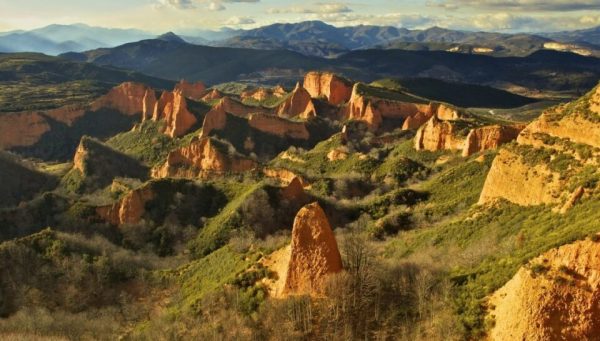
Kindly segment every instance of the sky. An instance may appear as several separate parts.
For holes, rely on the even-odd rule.
[[[286,0],[17,0],[0,0],[0,31],[36,28],[51,24],[64,24],[83,23],[94,26],[142,29],[154,33],[173,31],[180,33],[187,33],[202,29],[216,30],[224,27],[248,29],[279,22],[297,22],[309,20],[321,20],[336,26],[350,26],[362,24],[383,25],[419,29],[435,26],[456,29],[506,32],[547,32],[588,28],[600,25],[600,0],[422,0],[354,0],[350,1]]]

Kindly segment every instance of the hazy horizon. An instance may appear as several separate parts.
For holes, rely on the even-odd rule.
[[[217,30],[225,28],[248,29],[276,23],[294,23],[313,20],[319,20],[335,26],[373,25],[402,27],[410,29],[423,29],[435,26],[470,31],[491,31],[511,33],[520,32],[549,32],[590,28],[600,25],[600,3],[593,0],[573,1],[503,0],[487,0],[483,1],[463,0],[399,1],[383,0],[348,2],[249,0],[139,0],[122,1],[110,0],[94,3],[71,0],[60,0],[49,3],[39,0],[12,2],[1,0],[0,11],[4,14],[0,21],[0,31],[29,30],[56,24],[68,25],[82,23],[91,26],[111,28],[132,28],[154,33],[170,31],[183,33],[198,30]]]

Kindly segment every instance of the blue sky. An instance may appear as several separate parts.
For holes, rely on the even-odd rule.
[[[586,28],[600,25],[600,0],[445,0],[354,0],[350,1],[280,0],[74,0],[0,0],[0,31],[35,28],[54,23],[64,24],[81,23],[106,27],[137,28],[157,33],[168,31],[185,32],[194,29],[217,29],[222,27],[251,28],[277,22],[295,22],[307,20],[321,20],[337,26],[345,26],[361,24],[389,25],[411,28],[426,28],[434,25],[457,29],[515,32],[555,31]]]

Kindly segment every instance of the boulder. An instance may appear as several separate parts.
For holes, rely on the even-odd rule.
[[[551,340],[596,340],[600,334],[600,243],[587,239],[553,249],[530,261],[528,265],[521,268],[513,278],[491,296],[488,304],[491,308],[489,314],[496,321],[489,334],[491,340],[530,340],[534,341]]]
[[[327,276],[341,272],[343,268],[340,254],[335,237],[325,214],[318,203],[312,203],[302,208],[298,213],[294,221],[292,233],[291,252],[284,289],[284,294],[301,294],[318,295],[322,293]]]
[[[352,92],[352,83],[349,81],[330,72],[318,72],[314,71],[306,74],[303,82],[304,87],[313,98],[318,98],[325,97],[330,104],[337,105],[343,104],[350,99]]]

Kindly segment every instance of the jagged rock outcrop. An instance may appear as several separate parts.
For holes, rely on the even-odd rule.
[[[414,140],[414,146],[416,150],[426,150],[430,151],[447,150],[459,150],[463,148],[464,144],[464,137],[461,138],[458,133],[458,128],[449,121],[444,121],[439,119],[434,115],[418,130]]]
[[[342,262],[335,237],[323,209],[315,202],[302,208],[298,213],[295,219],[292,233],[291,252],[284,289],[284,294],[308,294],[317,295],[322,293],[327,276],[343,271]]]
[[[220,91],[217,89],[212,89],[211,91],[207,93],[203,98],[202,96],[202,100],[206,101],[210,101],[220,99],[224,97],[224,94]]]
[[[117,226],[127,224],[136,224],[140,222],[145,212],[145,207],[146,203],[154,199],[156,195],[148,185],[131,191],[119,201],[112,205],[104,206],[96,208],[96,212],[99,217],[109,223]]]
[[[495,323],[489,334],[491,340],[505,341],[516,340],[530,340],[534,341],[551,340],[596,340],[600,334],[600,243],[587,239],[553,249],[530,261],[528,266],[522,267],[517,274],[491,297],[489,304],[491,308],[490,315],[494,318]]]
[[[285,187],[280,190],[281,198],[289,202],[300,203],[305,203],[308,199],[308,195],[305,193],[303,184],[301,178],[296,177]]]
[[[472,129],[471,129],[465,140],[462,155],[466,157],[486,150],[496,149],[503,144],[510,142],[516,139],[521,131],[524,129],[524,125],[515,125],[509,126],[493,125]]]
[[[316,116],[317,114],[316,109],[310,94],[298,83],[293,91],[284,102],[280,104],[276,110],[278,116],[291,118],[295,117],[299,117],[303,119],[308,119]]]
[[[180,92],[184,97],[189,98],[195,100],[200,100],[206,93],[206,86],[202,82],[190,83],[185,80],[181,80],[180,82],[175,85],[174,92]]]
[[[300,182],[303,188],[310,188],[310,184],[307,180],[293,172],[287,169],[281,168],[267,168],[269,167],[263,169],[263,174],[270,178],[276,179],[280,181],[285,184],[289,184],[296,179]]]
[[[242,156],[230,150],[230,146],[210,138],[194,139],[189,145],[174,151],[170,152],[164,165],[152,170],[152,176],[155,178],[176,177],[187,178],[201,177],[207,175],[229,173],[238,173],[256,169],[257,163],[253,160]]]
[[[275,135],[284,138],[289,138],[303,140],[309,140],[310,134],[303,122],[296,122],[287,120],[276,116],[261,114],[251,114],[248,120],[250,127],[268,134]]]
[[[353,88],[351,97],[347,105],[340,109],[340,116],[345,119],[354,120],[365,122],[371,131],[377,131],[383,122],[384,118],[399,119],[404,119],[403,130],[414,130],[419,128],[432,117],[436,115],[439,119],[446,120],[456,120],[460,118],[460,114],[458,110],[445,104],[432,102],[430,103],[412,103],[367,96],[362,89],[364,85],[358,82]]]
[[[249,99],[253,99],[257,101],[263,101],[271,97],[275,97],[280,98],[286,95],[287,93],[283,87],[279,85],[272,88],[267,88],[261,87],[254,89],[243,91],[240,96],[241,100]]]
[[[600,108],[596,105],[600,99],[600,88],[597,87],[588,94],[577,100],[545,112],[536,120],[529,124],[518,136],[517,145],[501,151],[493,162],[482,191],[479,202],[484,204],[501,198],[520,205],[552,204],[556,206],[554,211],[563,213],[579,200],[583,194],[575,195],[572,191],[582,185],[578,179],[587,166],[597,167],[600,143]],[[582,191],[594,191],[596,187],[595,182],[587,181]]]
[[[151,89],[147,89],[142,102],[142,121],[146,121],[147,120],[152,119],[157,100],[155,91]]]
[[[339,105],[346,102],[350,99],[352,92],[352,83],[349,81],[330,72],[318,72],[314,71],[306,74],[304,79],[303,86],[313,98],[325,97],[331,105]]]
[[[188,109],[186,99],[180,91],[174,91],[172,92],[164,91],[155,105],[152,117],[153,121],[164,121],[165,123],[164,133],[171,137],[178,137],[183,135],[189,131],[197,122],[197,118]]]
[[[143,110],[144,99],[147,91],[154,91],[150,88],[143,84],[131,82],[125,82],[111,89],[108,94],[105,95],[94,101],[91,105],[91,110],[96,111],[102,108],[107,108],[116,110],[127,115],[133,115],[141,113]]]

